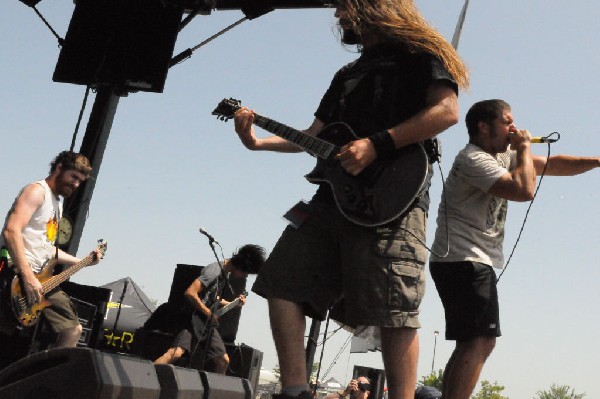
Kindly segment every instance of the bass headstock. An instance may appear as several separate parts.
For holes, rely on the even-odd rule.
[[[100,258],[103,258],[105,255],[107,248],[107,242],[102,239],[100,239],[98,240],[97,249],[100,253]]]

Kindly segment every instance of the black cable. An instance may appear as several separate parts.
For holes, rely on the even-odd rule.
[[[58,46],[61,47],[64,43],[64,39],[60,37],[57,33],[42,15],[37,9],[34,4],[31,8],[35,11],[35,12],[48,28],[56,38],[58,42]]]
[[[518,235],[514,245],[512,249],[508,259],[504,267],[498,276],[496,282],[498,284],[502,276],[508,267],[518,244],[520,240],[522,234],[530,211],[533,204],[537,196],[543,178],[545,174],[547,169],[550,156],[550,144],[559,140],[561,135],[557,132],[554,132],[543,138],[547,139],[556,134],[557,138],[553,141],[547,142],[548,152],[547,150],[546,162],[539,178],[538,184],[534,193],[533,199],[531,200],[526,212],[525,216]]]
[[[320,355],[319,364],[315,378],[315,382],[313,390],[313,397],[315,393],[316,394],[321,369],[325,346],[325,340],[324,340]],[[325,335],[327,334],[330,318],[329,313],[328,313],[325,330]]]
[[[85,110],[89,94],[90,88],[90,86],[87,86],[81,108],[79,114],[75,129],[73,134],[70,148],[70,152],[74,150],[75,143],[79,129],[83,114]]]

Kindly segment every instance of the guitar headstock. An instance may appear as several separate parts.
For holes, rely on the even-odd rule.
[[[241,101],[231,98],[227,99],[223,99],[213,111],[212,114],[217,116],[217,118],[223,121],[227,121],[232,118],[233,118],[234,114],[237,110],[241,108]]]
[[[103,239],[99,239],[98,242],[97,250],[100,252],[100,258],[103,258],[107,249],[107,241],[106,243]]]

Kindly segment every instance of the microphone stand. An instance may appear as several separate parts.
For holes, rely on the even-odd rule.
[[[211,237],[209,240],[209,244],[221,270],[221,275],[216,279],[217,289],[215,292],[215,296],[214,301],[210,307],[211,316],[207,321],[201,334],[203,337],[206,330],[207,332],[201,355],[200,363],[200,367],[204,369],[207,354],[212,337],[213,331],[213,318],[212,316],[217,309],[220,301],[217,299],[222,298],[225,287],[229,285],[229,289],[233,292],[232,288],[230,285],[222,264],[216,252],[214,244],[215,240]],[[189,366],[191,367],[192,360],[200,342],[197,342],[189,358]],[[225,280],[226,284],[223,284],[219,292],[220,277]],[[196,330],[194,334],[197,334]]]
[[[113,333],[113,342],[114,344],[114,339],[117,326],[119,320],[122,307],[122,303],[124,299],[128,285],[128,281],[127,278],[124,282],[123,290],[120,297],[118,304],[118,308],[117,313],[113,326],[113,330],[112,335]]]

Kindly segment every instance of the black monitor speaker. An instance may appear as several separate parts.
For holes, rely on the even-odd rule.
[[[59,348],[42,351],[17,361],[0,372],[0,398],[55,399],[78,399],[115,398],[132,399],[136,398],[159,399],[161,389],[154,366],[150,361],[101,352],[87,348]]]
[[[238,345],[230,344],[226,344],[226,349],[230,362],[226,374],[232,376],[247,379],[249,382],[254,392],[256,392],[260,375],[263,357],[263,352],[260,351],[244,344]]]

